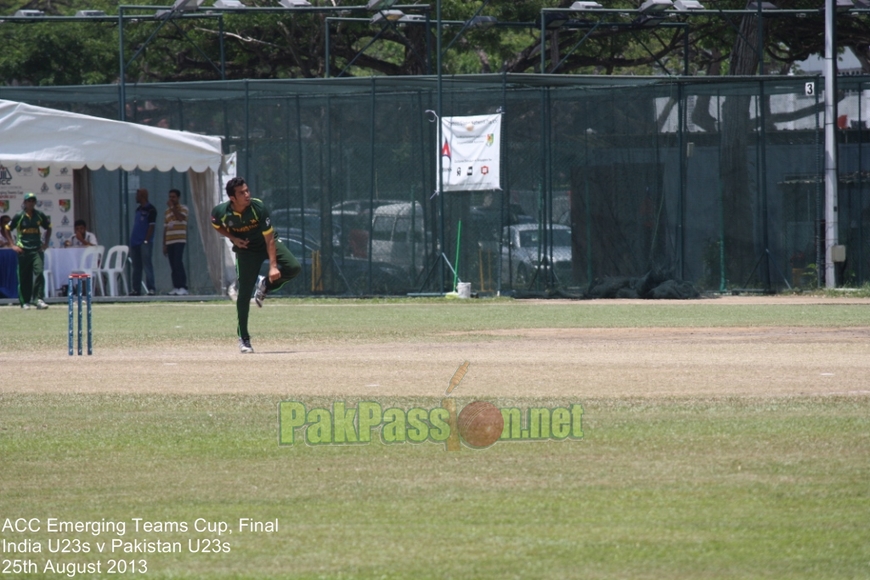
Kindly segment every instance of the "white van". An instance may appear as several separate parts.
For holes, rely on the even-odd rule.
[[[372,260],[380,262],[387,262],[406,270],[413,276],[422,270],[426,253],[424,218],[421,204],[415,202],[386,205],[376,208],[373,215],[372,232]]]

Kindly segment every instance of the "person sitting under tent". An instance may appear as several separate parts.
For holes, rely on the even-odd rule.
[[[85,220],[79,219],[74,222],[74,236],[64,242],[65,247],[85,247],[98,245],[96,236],[91,232],[87,231],[87,226]]]

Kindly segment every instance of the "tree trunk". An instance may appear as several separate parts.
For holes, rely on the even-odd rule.
[[[730,95],[725,98],[722,113],[720,172],[723,189],[723,213],[726,274],[729,285],[739,287],[747,281],[757,260],[754,244],[754,225],[753,202],[757,185],[750,180],[748,154],[751,133],[753,129],[750,117],[751,94],[741,95]],[[748,15],[743,17],[731,57],[729,74],[733,76],[746,76],[755,74],[758,66],[757,41],[757,17]]]
[[[711,133],[715,133],[717,128],[717,119],[711,114],[709,110],[712,99],[711,95],[701,95],[696,98],[695,106],[691,113],[691,121],[697,126],[706,132]],[[711,55],[712,59],[706,70],[706,76],[721,76],[721,64],[719,51],[714,49]]]

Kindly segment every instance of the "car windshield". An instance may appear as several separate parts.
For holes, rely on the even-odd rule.
[[[525,248],[532,248],[538,246],[540,239],[540,231],[536,229],[534,230],[525,230],[520,232],[520,247]],[[552,243],[554,247],[567,246],[571,245],[570,231],[561,229],[552,229]]]
[[[282,208],[271,211],[270,216],[273,227],[277,229],[280,234],[286,235],[286,231],[290,229],[302,229],[303,225],[302,213],[297,209],[286,209]],[[306,231],[306,236],[311,235],[315,237],[319,237],[320,227],[320,215],[314,211],[306,210],[304,217],[304,227]]]

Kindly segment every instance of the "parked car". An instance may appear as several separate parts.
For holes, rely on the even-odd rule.
[[[373,261],[386,262],[405,270],[412,277],[416,276],[423,267],[426,253],[425,233],[422,206],[417,202],[386,205],[375,209],[373,218],[371,252]]]
[[[303,237],[303,233],[301,229],[297,228],[281,228],[280,235],[279,234],[278,229],[273,227],[276,232],[276,238],[283,241],[290,240],[301,240]],[[304,237],[308,244],[319,248],[320,240],[311,231],[304,231]]]
[[[344,294],[348,293],[357,295],[374,294],[404,294],[410,290],[407,276],[398,268],[390,264],[371,263],[371,284],[369,284],[369,264],[368,260],[349,257],[333,254],[333,260],[327,262],[321,257],[320,272],[330,271],[335,282],[334,288],[324,288],[323,291],[334,294]],[[296,295],[309,294],[320,280],[311,280],[315,272],[313,267],[315,252],[320,252],[320,245],[306,236],[306,241],[303,245],[301,235],[282,238],[283,242],[299,261],[303,268],[303,273],[283,286],[276,294],[283,295]],[[268,261],[264,261],[260,270],[260,275],[268,275]]]
[[[270,215],[272,226],[275,230],[278,237],[283,239],[292,237],[294,230],[301,232],[304,228],[306,238],[315,240],[319,245],[321,238],[321,215],[318,210],[309,208],[304,209],[298,208],[279,208],[271,210]],[[341,242],[341,226],[333,221],[332,228],[332,242],[334,247],[338,247]]]
[[[543,232],[541,224],[530,224],[526,223],[504,227],[504,236],[506,243],[503,247],[501,255],[502,265],[502,283],[511,284],[517,287],[528,286],[537,273],[539,280],[552,266],[557,280],[567,282],[571,277],[572,265],[571,229],[561,225],[552,225],[552,260],[549,255],[549,247],[544,247],[541,237]]]
[[[504,220],[508,220],[506,225],[512,225],[535,222],[533,217],[524,213],[520,204],[512,203],[507,206],[504,216],[500,206],[471,206],[470,211],[470,223],[468,224],[472,231],[476,231],[481,240],[497,240],[500,229],[505,225]]]
[[[336,203],[331,208],[333,223],[340,226],[342,234],[341,244],[345,254],[356,257],[366,257],[367,251],[368,232],[371,226],[372,210],[383,206],[404,203],[402,200],[371,199],[355,199]]]
[[[406,203],[404,200],[396,200],[376,199],[372,200],[366,199],[356,199],[341,202],[334,204],[331,209],[333,216],[339,215],[349,217],[370,217],[372,209],[387,205]]]

